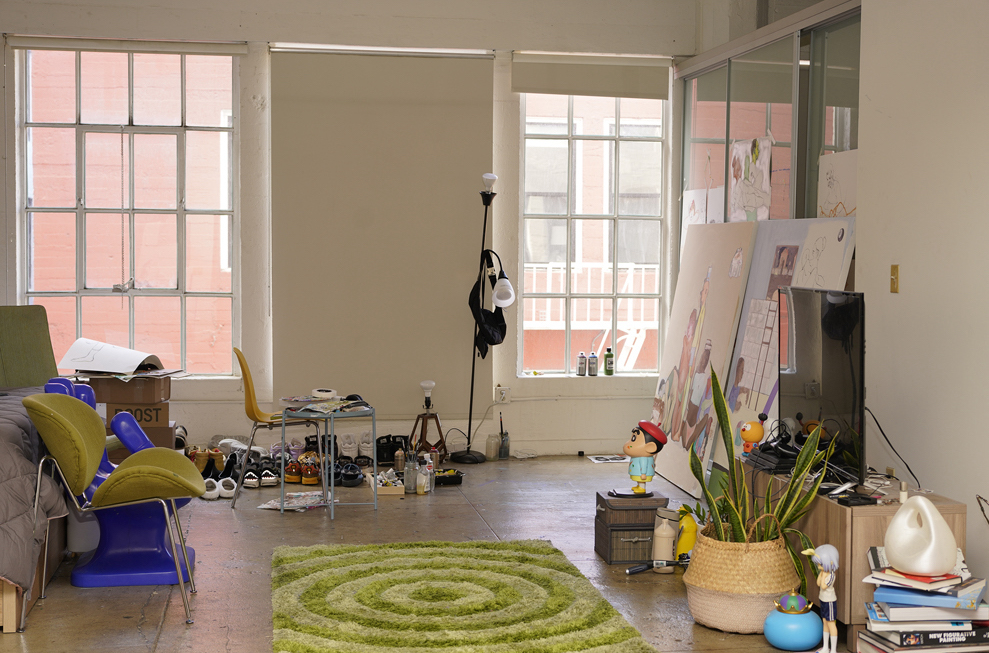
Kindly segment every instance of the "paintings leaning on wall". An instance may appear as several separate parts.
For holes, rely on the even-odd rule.
[[[856,215],[857,201],[857,150],[850,150],[841,152],[835,152],[821,156],[819,160],[818,199],[818,208],[817,217],[847,217]]]
[[[794,286],[841,290],[845,287],[855,243],[855,218],[826,219],[769,221],[759,223],[729,374],[724,378],[723,387],[732,421],[736,452],[742,452],[740,429],[745,422],[757,420],[760,412],[769,416],[764,427],[766,440],[770,437],[778,420],[779,350],[780,336],[779,287]],[[728,462],[725,453],[721,448],[714,456],[714,462],[723,466]]]
[[[757,224],[749,222],[721,224],[699,224],[688,227],[660,368],[660,375],[651,418],[667,434],[669,442],[655,460],[657,473],[694,496],[698,496],[700,488],[689,469],[689,451],[692,447],[705,465],[713,453],[717,421],[714,413],[710,374],[712,366],[723,380],[728,369],[755,239]]]
[[[730,202],[729,221],[734,222],[742,221],[769,220],[770,212],[772,191],[771,186],[771,169],[772,141],[768,137],[732,142],[730,165]]]

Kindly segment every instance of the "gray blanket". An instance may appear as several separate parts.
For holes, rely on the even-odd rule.
[[[68,508],[59,485],[46,474],[42,480],[39,512],[35,522],[33,504],[37,475],[37,465],[41,455],[41,441],[21,402],[22,397],[41,392],[44,388],[0,388],[0,433],[0,577],[26,590],[32,587],[37,564],[44,542],[46,520],[67,515]]]

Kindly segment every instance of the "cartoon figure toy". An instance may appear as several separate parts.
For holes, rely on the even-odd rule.
[[[630,478],[637,483],[632,489],[633,494],[639,496],[647,496],[645,484],[653,479],[654,471],[654,455],[661,451],[667,441],[667,436],[658,426],[648,421],[640,421],[636,427],[632,429],[632,434],[629,440],[623,447],[623,452],[632,458],[628,470]]]
[[[747,422],[743,424],[740,430],[740,436],[743,441],[743,452],[746,454],[750,453],[757,444],[762,441],[765,433],[763,423],[769,417],[764,413],[758,414],[759,422],[753,421]]]
[[[823,621],[823,645],[818,653],[835,653],[837,645],[836,610],[836,593],[833,587],[836,579],[836,572],[839,566],[839,556],[838,551],[833,545],[825,544],[812,549],[803,550],[802,554],[811,556],[811,560],[819,567],[820,572],[817,578],[817,584],[820,589],[819,596],[821,617]]]

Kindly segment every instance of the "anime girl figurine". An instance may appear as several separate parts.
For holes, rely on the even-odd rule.
[[[632,429],[632,434],[629,440],[623,447],[623,452],[631,457],[631,462],[628,469],[629,476],[637,485],[631,491],[637,495],[642,495],[646,494],[645,484],[653,479],[654,471],[654,455],[660,451],[667,442],[667,437],[660,427],[648,421],[640,421],[636,427]]]
[[[836,572],[839,566],[839,556],[838,551],[833,545],[825,544],[812,549],[803,550],[802,554],[811,556],[811,560],[819,567],[820,572],[817,578],[817,583],[820,589],[819,596],[821,617],[823,621],[823,644],[818,653],[835,653],[837,645],[836,610],[836,593],[833,587],[836,579]]]

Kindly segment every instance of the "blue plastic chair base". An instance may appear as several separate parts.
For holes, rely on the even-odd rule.
[[[100,524],[100,543],[94,551],[83,556],[71,573],[71,585],[78,587],[100,587],[177,584],[175,564],[172,555],[161,505],[153,503],[96,511],[96,515]],[[185,582],[189,580],[181,550],[180,545],[176,541],[176,547]],[[195,570],[195,550],[187,546],[190,564]]]

